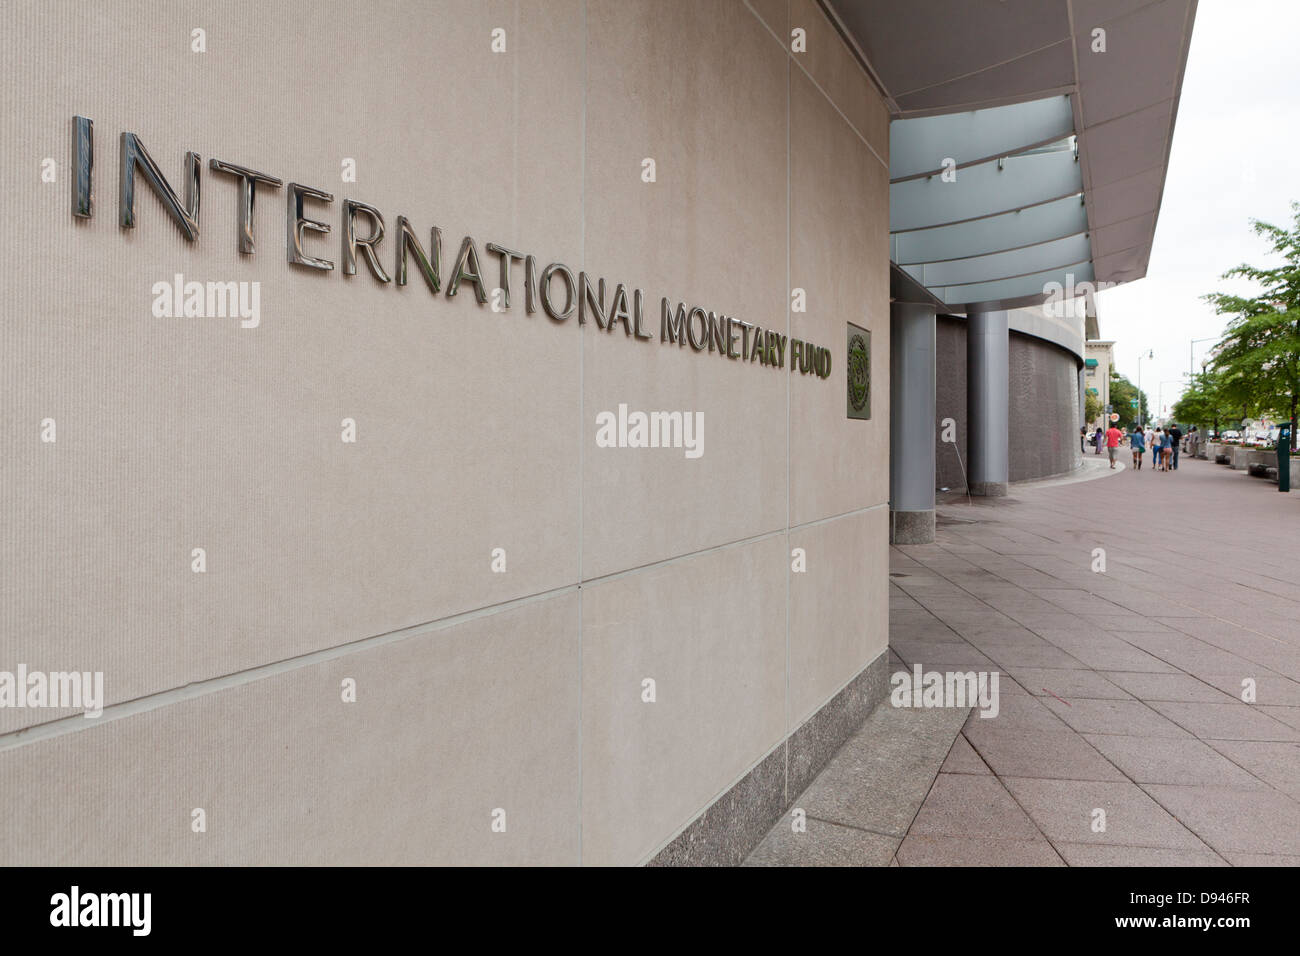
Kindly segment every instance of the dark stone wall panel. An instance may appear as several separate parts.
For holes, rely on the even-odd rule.
[[[963,468],[967,460],[967,341],[965,320],[939,316],[936,323],[936,488],[965,489],[966,483]],[[956,444],[942,441],[943,421],[951,417],[956,423]]]
[[[1009,341],[1009,394],[1010,448],[1009,477],[1012,482],[1062,474],[1075,468],[1078,454],[1078,393],[1077,360],[1065,350],[1048,342],[1011,331]],[[936,325],[936,488],[965,489],[966,483],[963,467],[967,461],[967,348],[965,319],[939,316]],[[947,418],[955,419],[957,440],[955,444],[942,441],[942,421]]]
[[[1078,391],[1077,363],[1074,357],[1059,347],[1038,339],[1013,333],[1009,345],[1010,393],[1009,419],[1011,436],[1010,444],[1009,478],[1012,482],[1061,474],[1074,469],[1078,456],[1078,432],[1077,415]]]

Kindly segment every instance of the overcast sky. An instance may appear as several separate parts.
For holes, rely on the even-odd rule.
[[[1199,296],[1212,291],[1249,291],[1249,283],[1220,281],[1220,274],[1238,263],[1272,264],[1265,242],[1252,233],[1249,221],[1253,218],[1289,226],[1291,200],[1300,200],[1300,80],[1294,62],[1300,38],[1300,3],[1295,0],[1200,0],[1174,133],[1170,163],[1147,277],[1100,293],[1097,302],[1101,338],[1114,340],[1117,370],[1136,383],[1139,355],[1153,349],[1155,357],[1141,361],[1141,384],[1156,415],[1176,400],[1189,368],[1190,340],[1218,336],[1226,324]],[[1194,368],[1198,372],[1214,341],[1194,346]]]

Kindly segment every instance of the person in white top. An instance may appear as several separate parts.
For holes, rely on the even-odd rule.
[[[1148,426],[1145,435],[1145,444],[1147,449],[1151,451],[1152,471],[1156,470],[1159,466],[1159,453],[1155,444],[1156,434],[1153,428]]]

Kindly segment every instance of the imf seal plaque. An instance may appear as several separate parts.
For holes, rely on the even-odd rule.
[[[847,418],[869,420],[871,416],[871,346],[871,332],[848,322],[847,331],[847,356],[846,367],[847,389]]]

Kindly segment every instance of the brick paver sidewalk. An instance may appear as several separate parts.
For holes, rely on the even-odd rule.
[[[951,499],[941,506],[937,543],[893,550],[890,644],[897,668],[1000,671],[1000,712],[996,718],[880,707],[795,805],[804,805],[811,825],[802,840],[781,820],[749,861],[902,864],[1241,865],[1300,864],[1300,497],[1214,463],[1183,460],[1177,473],[1123,470],[1089,482],[1015,486],[1005,500]],[[1243,702],[1243,682],[1254,682],[1256,702]],[[938,747],[941,757],[915,767]]]

